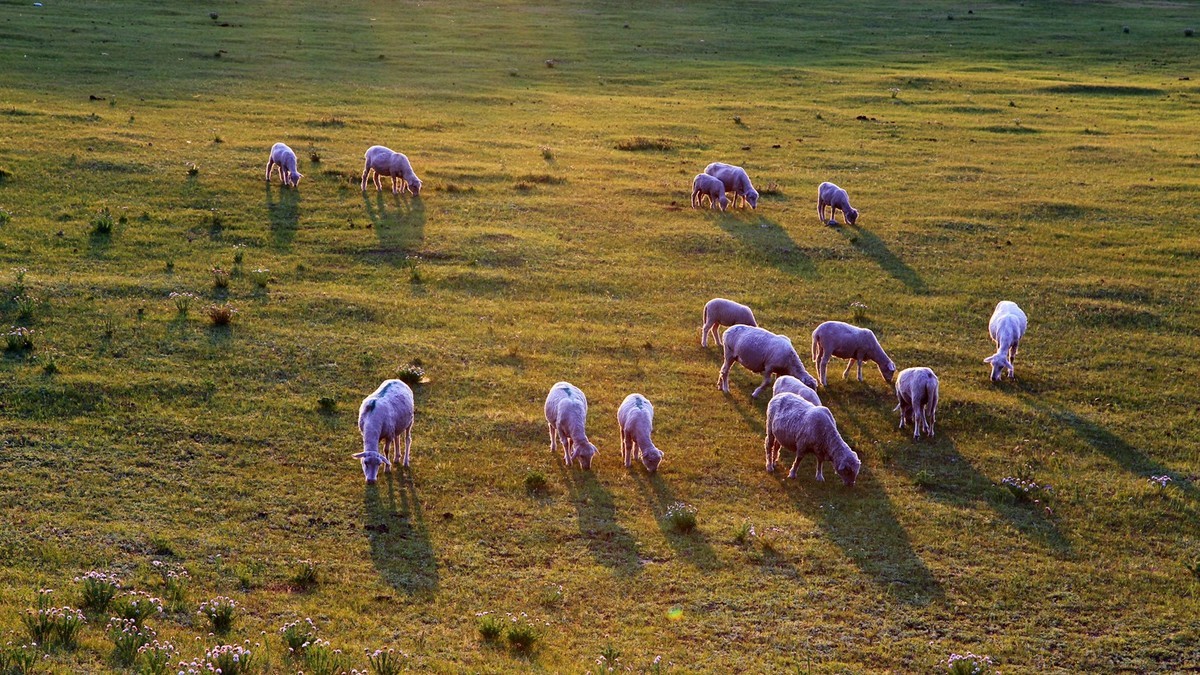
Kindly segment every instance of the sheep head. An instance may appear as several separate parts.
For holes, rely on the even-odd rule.
[[[353,455],[354,458],[360,459],[364,476],[368,485],[376,484],[378,471],[381,466],[386,466],[389,471],[391,468],[391,462],[383,455],[376,451],[364,451]]]
[[[414,196],[419,196],[420,191],[422,187],[422,183],[419,178],[414,177],[413,180],[407,183],[407,190]]]
[[[641,460],[647,471],[652,473],[656,471],[664,457],[664,453],[656,448],[650,448],[641,452]]]
[[[984,359],[984,362],[990,364],[992,368],[990,377],[993,382],[999,382],[1002,378],[1004,371],[1007,370],[1011,379],[1013,372],[1013,368],[1012,364],[1004,354],[996,354]]]
[[[897,369],[894,363],[889,358],[885,363],[877,364],[881,375],[887,384],[892,384]]]
[[[292,187],[297,187],[299,182],[302,177],[303,179],[303,175],[297,171],[293,170],[289,172],[289,182]]]
[[[836,464],[836,471],[847,487],[853,487],[856,481],[857,476],[861,467],[861,462],[855,453],[846,446],[846,450],[847,454]]]
[[[722,193],[719,198],[718,202],[721,210],[724,211],[728,210],[728,203],[729,201],[727,196]]]
[[[859,211],[851,207],[848,211],[844,212],[844,216],[846,220],[849,224],[854,225],[856,222],[859,215]]]
[[[758,192],[752,188],[745,194],[744,198],[751,207],[752,209],[756,209],[757,204],[759,196]]]
[[[599,451],[590,441],[586,439],[573,444],[571,452],[571,460],[579,462],[581,469],[586,470],[590,470],[591,461],[593,456]]]

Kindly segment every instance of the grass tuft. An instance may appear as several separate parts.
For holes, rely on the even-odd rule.
[[[675,531],[686,534],[692,532],[697,526],[697,508],[683,502],[675,502],[668,507],[665,513],[666,520]]]
[[[624,151],[669,151],[674,149],[674,144],[671,140],[664,138],[651,138],[639,136],[633,138],[620,141],[615,145],[616,149]]]

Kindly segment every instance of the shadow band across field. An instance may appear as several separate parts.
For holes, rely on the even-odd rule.
[[[278,199],[274,196],[272,183],[266,182],[265,202],[268,213],[273,247],[284,251],[289,250],[298,228],[300,195],[298,188],[278,187]]]
[[[926,293],[928,289],[926,284],[912,267],[908,265],[891,251],[882,239],[869,230],[857,225],[845,225],[847,226],[832,228],[839,231],[858,249],[863,253],[874,260],[885,271],[906,286],[910,292],[917,294]]]
[[[711,216],[721,228],[736,238],[751,253],[753,258],[774,266],[783,272],[809,279],[817,278],[817,271],[814,262],[796,243],[778,223],[761,215],[751,220],[747,221],[734,217],[730,214],[715,213]]]
[[[663,536],[678,556],[699,569],[714,570],[720,567],[720,562],[714,550],[700,531],[696,529],[690,533],[683,533],[676,531],[666,516],[667,510],[678,501],[669,486],[658,472],[648,474],[639,467],[635,458],[631,471],[641,490],[646,496]]]
[[[411,468],[402,468],[397,465],[396,470],[382,475],[379,484],[365,486],[364,496],[365,528],[370,545],[371,558],[381,578],[391,586],[410,595],[431,594],[437,591],[439,584],[437,564]]]
[[[424,201],[419,197],[403,197],[382,191],[376,191],[373,201],[368,192],[363,192],[364,208],[378,239],[380,247],[378,253],[395,264],[403,263],[405,256],[419,249],[424,240],[424,230],[426,219]]]
[[[576,511],[579,531],[595,559],[601,564],[624,576],[633,576],[641,571],[636,539],[616,521],[615,501],[611,492],[598,481],[593,471],[585,471],[563,465],[556,460],[555,464],[560,472],[563,483],[568,488],[570,500]]]

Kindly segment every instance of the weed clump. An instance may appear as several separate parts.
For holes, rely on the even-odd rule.
[[[132,622],[136,627],[141,627],[146,619],[163,613],[163,601],[142,591],[132,591],[115,598],[111,604],[111,609],[116,618]]]
[[[548,482],[546,476],[537,470],[528,472],[524,479],[524,487],[527,493],[534,495],[544,494],[548,488]]]
[[[223,596],[217,596],[201,604],[197,615],[208,618],[212,632],[221,635],[228,633],[232,626],[236,616],[237,604],[230,598]]]
[[[280,628],[280,638],[290,657],[294,659],[301,656],[303,651],[317,637],[317,629],[311,618],[307,618],[302,621],[298,620],[286,624]]]
[[[121,580],[115,575],[97,570],[94,570],[74,579],[76,583],[81,583],[81,604],[83,608],[97,614],[105,612],[108,608],[110,603],[119,591],[121,587]]]
[[[189,292],[171,292],[169,298],[174,304],[179,314],[185,316],[187,315],[192,301],[198,296]]]
[[[130,620],[117,617],[111,617],[106,628],[106,632],[113,643],[113,651],[111,657],[113,663],[119,667],[130,667],[137,658],[140,649],[157,637],[157,633],[152,628],[140,625]]]
[[[290,580],[294,588],[299,590],[306,591],[316,587],[319,583],[319,579],[316,564],[313,560],[305,559],[297,562]]]
[[[194,178],[199,175],[200,170],[199,165],[190,161],[186,166],[186,172],[188,177]]]
[[[398,652],[389,647],[386,651],[382,649],[367,653],[368,662],[371,670],[374,675],[398,675],[403,669],[405,665],[403,660],[407,659],[407,655],[403,652]]]
[[[156,640],[152,641],[139,647],[136,662],[136,672],[140,675],[169,675],[171,671],[171,664],[178,651],[171,642],[160,642]]]
[[[661,138],[654,139],[640,136],[621,141],[616,144],[616,149],[624,151],[669,151],[674,149],[674,145],[669,139]]]
[[[230,325],[234,316],[238,310],[227,304],[218,305],[214,304],[207,307],[206,312],[212,326],[217,327],[222,327]]]
[[[104,207],[92,220],[92,234],[100,236],[106,236],[111,234],[115,225],[115,221],[108,207]]]
[[[415,362],[411,362],[400,367],[397,371],[397,378],[411,386],[415,386],[424,382],[425,371],[419,363]]]
[[[256,287],[265,289],[267,287],[270,280],[269,270],[261,268],[259,268],[252,271],[251,276],[252,280]]]
[[[4,226],[11,222],[12,214],[8,211],[0,208],[0,227]]]
[[[667,508],[665,516],[667,521],[675,531],[686,534],[694,530],[697,525],[697,509],[694,507],[683,502],[676,502]]]
[[[317,402],[318,410],[323,413],[329,414],[334,412],[336,408],[336,398],[329,396],[320,396]]]
[[[947,661],[947,672],[951,675],[990,675],[993,663],[990,657],[976,655],[970,652],[963,654],[952,653]]]
[[[48,650],[73,650],[77,646],[79,633],[87,622],[86,618],[81,610],[68,607],[43,607],[43,608],[27,610],[21,617],[32,642]]]
[[[483,641],[490,644],[497,644],[504,632],[505,626],[504,622],[498,617],[485,612],[479,614],[478,630]]]
[[[219,290],[228,288],[230,280],[230,276],[229,272],[219,267],[213,267],[210,271],[213,277],[213,288]]]

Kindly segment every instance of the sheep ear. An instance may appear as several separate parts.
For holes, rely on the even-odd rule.
[[[989,364],[993,363],[995,356],[989,356],[982,361]]]
[[[354,458],[358,459],[362,459],[366,457],[368,453],[364,452],[360,452],[353,455],[351,456]]]

